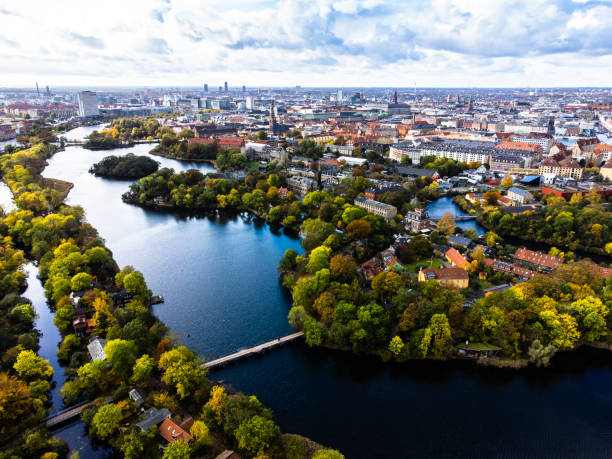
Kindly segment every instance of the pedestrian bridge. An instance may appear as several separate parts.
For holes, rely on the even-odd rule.
[[[304,336],[304,332],[297,332],[259,345],[250,348],[241,350],[235,353],[204,363],[202,367],[209,369],[226,365],[238,360],[254,356],[262,353],[266,351],[294,341]]]

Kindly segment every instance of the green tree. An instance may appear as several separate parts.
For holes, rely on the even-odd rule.
[[[380,272],[372,281],[372,289],[378,294],[381,299],[388,295],[395,294],[399,289],[401,285],[401,276],[394,272]]]
[[[331,248],[320,246],[312,250],[310,254],[308,263],[306,267],[307,272],[313,274],[318,271],[325,268],[329,268],[329,257],[331,252]]]
[[[149,356],[150,355],[145,354],[137,359],[133,367],[133,371],[131,381],[138,385],[143,385],[147,383],[153,371],[155,364],[154,359]]]
[[[81,345],[81,340],[74,334],[67,334],[64,338],[57,352],[58,358],[63,361],[69,361],[73,353],[79,349]]]
[[[19,376],[24,379],[30,381],[38,379],[47,379],[51,378],[54,372],[48,360],[44,360],[44,359],[31,350],[24,350],[19,353],[13,367]]]
[[[190,433],[195,441],[196,447],[200,448],[201,447],[210,445],[211,442],[209,434],[209,429],[207,425],[202,420],[198,420],[193,423],[190,429]]]
[[[71,281],[71,290],[74,292],[85,290],[91,287],[93,279],[91,275],[85,272],[81,272],[72,277]]]
[[[398,336],[394,336],[391,340],[388,347],[389,351],[395,356],[397,357],[397,356],[401,355],[405,345],[401,338]]]
[[[608,307],[597,297],[589,296],[573,302],[570,306],[577,314],[579,319],[580,328],[586,341],[596,341],[607,334],[607,327],[606,323],[609,312]]]
[[[236,438],[238,441],[239,448],[248,451],[251,455],[263,454],[280,435],[280,430],[272,420],[256,415],[241,423],[235,433]]]
[[[142,432],[137,428],[133,428],[123,435],[120,447],[125,459],[139,459],[145,457],[152,457],[147,454],[148,453],[155,439],[157,429],[155,427],[149,431]]]
[[[134,342],[120,339],[116,339],[114,340],[108,341],[104,349],[107,361],[111,363],[114,373],[123,380],[127,379],[135,363],[137,354],[137,348]]]
[[[431,330],[431,337],[432,341],[431,346],[431,350],[434,358],[440,358],[447,354],[450,350],[451,338],[451,327],[445,314],[433,314],[429,322],[428,329]]]
[[[163,455],[163,459],[189,459],[191,456],[191,448],[188,443],[178,440],[167,445],[166,449],[164,451]]]
[[[98,438],[103,439],[107,439],[117,431],[119,427],[119,424],[122,418],[122,412],[120,407],[117,404],[111,403],[102,406],[98,409],[92,419],[92,423],[91,424]]]
[[[148,301],[151,296],[151,292],[148,288],[146,283],[144,277],[140,271],[135,271],[126,275],[123,279],[123,285],[128,293],[133,295],[138,298],[142,299],[144,301]]]
[[[570,349],[574,347],[574,343],[580,338],[580,333],[577,326],[576,320],[569,314],[559,314],[554,310],[547,309],[540,312],[539,316],[545,325],[550,344],[551,344],[558,349]]]
[[[158,367],[164,371],[162,381],[170,387],[174,388],[181,399],[185,398],[206,382],[206,371],[201,367],[196,353],[184,346],[178,346],[162,354],[158,363]]]

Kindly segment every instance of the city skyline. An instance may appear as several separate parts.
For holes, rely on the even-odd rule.
[[[608,69],[612,67],[612,33],[608,25],[612,16],[611,1],[499,1],[492,5],[481,1],[459,2],[449,0],[419,1],[267,1],[199,2],[161,0],[153,2],[110,3],[94,14],[71,0],[58,5],[30,0],[0,8],[0,54],[5,64],[0,87],[32,87],[36,81],[52,86],[117,86],[196,87],[206,82],[212,90],[227,80],[230,86],[301,87],[496,88],[564,87],[609,87]],[[38,33],[24,34],[25,26]]]

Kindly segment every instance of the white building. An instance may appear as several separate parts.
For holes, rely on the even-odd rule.
[[[94,91],[83,91],[78,93],[77,98],[78,99],[79,115],[82,117],[87,117],[98,116],[99,114],[97,95]]]

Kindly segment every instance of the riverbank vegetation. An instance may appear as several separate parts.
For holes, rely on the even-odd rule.
[[[65,455],[69,451],[63,441],[53,437],[45,430],[37,426],[46,415],[49,405],[50,380],[53,374],[53,370],[49,363],[37,354],[39,347],[39,331],[34,328],[35,310],[29,300],[21,296],[26,289],[25,258],[24,252],[17,248],[7,224],[8,216],[0,211],[0,416],[0,446],[3,451],[0,455],[4,457],[41,457],[45,454]],[[37,282],[34,278],[29,282]]]
[[[539,210],[527,210],[521,213],[515,214],[499,207],[491,207],[483,208],[478,205],[474,206],[462,197],[454,198],[463,210],[476,212],[481,223],[489,229],[503,237],[508,236],[540,242],[574,251],[583,251],[601,254],[612,254],[612,247],[606,253],[606,244],[612,240],[612,202],[610,198],[592,192],[585,194],[580,193],[573,195],[568,201],[564,198],[555,196],[542,196],[543,209]]]
[[[188,348],[175,344],[169,337],[167,328],[150,310],[152,295],[141,273],[128,266],[120,270],[94,228],[85,221],[82,209],[57,200],[40,175],[45,159],[54,153],[51,147],[40,145],[29,150],[0,158],[1,170],[14,194],[18,209],[3,217],[0,226],[4,233],[25,256],[39,263],[39,275],[44,284],[46,297],[56,310],[54,322],[64,336],[57,355],[65,363],[68,379],[61,391],[66,404],[89,399],[95,402],[81,414],[92,436],[108,443],[128,457],[213,457],[225,448],[232,448],[248,456],[286,457],[286,452],[295,442],[286,441],[272,419],[272,415],[255,397],[229,393],[209,382],[200,358]],[[164,452],[158,448],[161,440],[154,429],[142,431],[136,424],[140,417],[139,405],[128,395],[132,389],[139,389],[144,396],[142,406],[169,409],[174,423],[181,425],[192,438],[189,442],[177,441],[169,443]],[[14,378],[23,378],[23,395],[17,398],[20,404],[25,394],[44,394],[49,388],[42,383],[49,375],[49,369],[30,351],[14,351]],[[27,320],[32,310],[19,301],[8,306],[16,320]],[[99,337],[103,353],[93,361],[86,346],[93,336]],[[22,289],[22,275],[3,276],[7,285]],[[23,337],[21,346],[32,345],[32,338]],[[24,168],[23,163],[30,160],[35,167]],[[30,201],[46,205],[29,206]],[[14,348],[13,341],[7,338],[6,343]],[[17,383],[10,379],[11,388]]]
[[[90,168],[89,172],[97,176],[125,179],[131,179],[143,177],[157,171],[159,167],[159,163],[147,156],[137,156],[131,153],[124,156],[107,156]]]
[[[384,360],[439,359],[455,356],[458,345],[467,341],[498,350],[501,358],[544,364],[556,351],[571,349],[578,345],[606,339],[611,324],[609,315],[611,297],[596,265],[586,261],[564,264],[547,276],[539,276],[501,292],[474,298],[485,287],[512,281],[512,276],[496,273],[484,264],[483,248],[473,251],[468,271],[472,288],[461,290],[443,286],[434,280],[418,282],[416,270],[433,263],[434,245],[446,243],[446,235],[434,231],[429,238],[418,236],[396,248],[396,255],[404,265],[384,265],[384,249],[392,243],[392,235],[402,232],[400,217],[388,222],[350,203],[370,182],[364,177],[354,177],[339,185],[332,194],[322,191],[309,192],[301,202],[289,194],[280,197],[278,191],[285,178],[281,175],[250,172],[244,181],[209,179],[195,170],[175,175],[172,170],[163,170],[134,184],[124,200],[149,207],[160,203],[170,207],[191,209],[208,208],[247,210],[266,219],[270,224],[300,231],[305,255],[289,250],[280,262],[279,271],[283,284],[293,292],[293,306],[289,315],[290,324],[304,331],[308,345],[321,345],[363,353],[379,354]],[[401,191],[406,200],[418,195],[430,185],[421,182]],[[485,238],[485,244],[495,246],[500,236],[490,231]],[[368,274],[368,263],[381,267]],[[478,239],[475,233],[465,232],[466,236]]]

